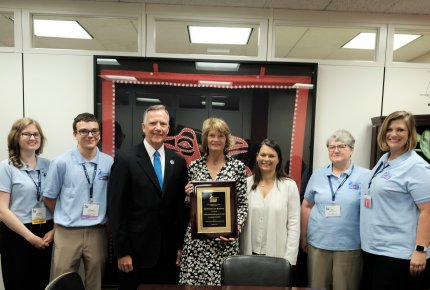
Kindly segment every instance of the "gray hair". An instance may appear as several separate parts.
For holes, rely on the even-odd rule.
[[[153,105],[147,108],[144,113],[143,116],[143,123],[146,124],[147,120],[147,116],[148,112],[153,111],[164,110],[166,113],[168,117],[168,123],[170,119],[169,113],[166,107],[165,106],[160,104],[161,105]]]
[[[349,131],[342,129],[336,131],[327,139],[326,146],[328,147],[331,141],[336,141],[344,143],[353,149],[354,148],[355,140],[351,133]]]

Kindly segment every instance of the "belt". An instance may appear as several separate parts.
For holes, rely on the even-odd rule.
[[[104,228],[105,226],[105,224],[99,224],[86,226],[70,227],[66,227],[62,225],[58,224],[54,224],[57,226],[65,229],[80,229],[97,228]]]

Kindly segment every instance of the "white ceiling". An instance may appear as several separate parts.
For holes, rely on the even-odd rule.
[[[375,13],[400,14],[409,14],[430,15],[430,0],[75,0],[73,1],[124,2],[160,4],[189,5],[215,6],[232,7],[267,8],[279,8],[297,10],[332,11],[337,12],[352,12]]]
[[[430,15],[430,0],[70,0],[76,3],[81,2],[108,2],[160,4],[167,4],[189,6],[207,6],[261,8],[277,8],[294,10],[342,12],[361,13],[370,13],[387,14]],[[365,28],[359,27],[355,29],[339,27],[335,29],[328,30],[323,27],[280,27],[276,27],[275,57],[305,59],[338,59],[373,60],[375,51],[352,50],[341,49],[340,47]],[[38,38],[33,38],[34,46],[42,48],[86,49],[104,51],[136,52],[138,47],[138,28],[137,19],[97,19],[80,15],[73,17],[93,36],[93,40],[81,40]],[[161,21],[156,24],[156,28],[158,35],[156,39],[157,52],[184,54],[209,54],[206,49],[228,49],[230,55],[256,56],[258,45],[258,39],[255,34],[247,46],[232,46],[228,47],[216,45],[203,46],[190,43],[186,28],[190,21],[184,20],[170,23]],[[419,34],[423,36],[407,46],[396,52],[396,61],[420,62],[430,62],[430,30],[426,29]],[[0,45],[13,46],[13,22],[10,15],[0,15]],[[22,0],[14,0],[16,4]]]

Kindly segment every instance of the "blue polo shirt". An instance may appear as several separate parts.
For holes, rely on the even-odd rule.
[[[377,163],[375,167],[367,177],[364,184],[365,188],[361,194],[370,193],[372,204],[370,209],[365,207],[363,202],[361,202],[361,231],[362,249],[369,253],[402,259],[410,259],[415,248],[419,211],[417,205],[418,204],[430,201],[430,165],[414,151],[410,151],[403,154],[392,161],[388,161],[388,153],[384,154]],[[430,257],[430,251],[427,256]],[[379,168],[378,173],[375,173]]]
[[[41,193],[43,192],[46,184],[46,177],[49,167],[50,161],[41,157],[37,157],[37,164],[35,169],[24,166],[19,169],[8,162],[8,160],[3,160],[0,164],[0,191],[6,192],[10,194],[9,208],[18,218],[22,223],[27,224],[32,222],[32,208],[47,208],[44,206],[42,195],[37,201],[37,188],[40,180]],[[46,209],[46,220],[52,220],[52,214]]]
[[[85,160],[77,148],[75,148],[57,157],[52,163],[47,176],[46,185],[43,196],[53,199],[57,199],[54,215],[54,222],[65,227],[82,227],[103,224],[106,222],[107,195],[107,185],[113,158],[97,150],[96,156],[90,161]],[[92,202],[99,205],[99,212],[98,216],[90,219],[83,217],[83,209],[85,204],[90,202],[90,187],[88,180],[93,184],[93,193]],[[94,168],[97,170],[94,176]]]
[[[320,249],[335,251],[355,250],[360,249],[360,233],[359,228],[360,202],[360,198],[363,181],[369,170],[352,164],[349,168],[338,177],[332,174],[332,164],[320,169],[313,173],[307,185],[304,198],[314,204],[310,213],[307,230],[307,235],[308,243],[313,246]],[[326,207],[334,204],[340,206],[340,216],[326,216]],[[335,197],[333,202],[333,192]]]

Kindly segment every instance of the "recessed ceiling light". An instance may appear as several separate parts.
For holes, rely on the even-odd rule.
[[[34,19],[34,35],[44,37],[70,38],[83,39],[93,39],[93,37],[76,21],[51,20]]]
[[[192,43],[217,44],[222,44],[243,45],[247,44],[251,34],[253,28],[247,27],[217,27],[195,26],[188,26],[189,35],[191,44]]]
[[[374,33],[365,33],[361,32],[342,47],[342,48],[357,49],[366,49],[371,50],[375,49],[376,39],[376,34]]]
[[[154,103],[161,103],[161,101],[157,98],[149,98],[137,97],[136,100],[141,102]]]
[[[134,77],[130,76],[112,75],[106,75],[102,76],[106,79],[111,80],[121,80],[132,81],[136,81],[138,80]]]
[[[240,64],[238,63],[224,63],[206,62],[196,62],[195,65],[197,70],[216,71],[238,71]]]
[[[198,83],[202,85],[217,85],[228,86],[232,85],[232,82],[218,81],[211,81],[203,80],[199,80]]]
[[[224,107],[225,106],[225,102],[211,102],[212,106]],[[206,101],[202,101],[202,103],[201,101],[202,105],[206,105]]]
[[[97,58],[97,64],[102,65],[120,65],[119,63],[116,59],[102,58]]]
[[[312,84],[300,83],[296,83],[291,87],[296,88],[300,88],[313,89],[314,85]]]
[[[403,34],[394,34],[393,45],[393,50],[396,50],[422,36],[422,35]]]

